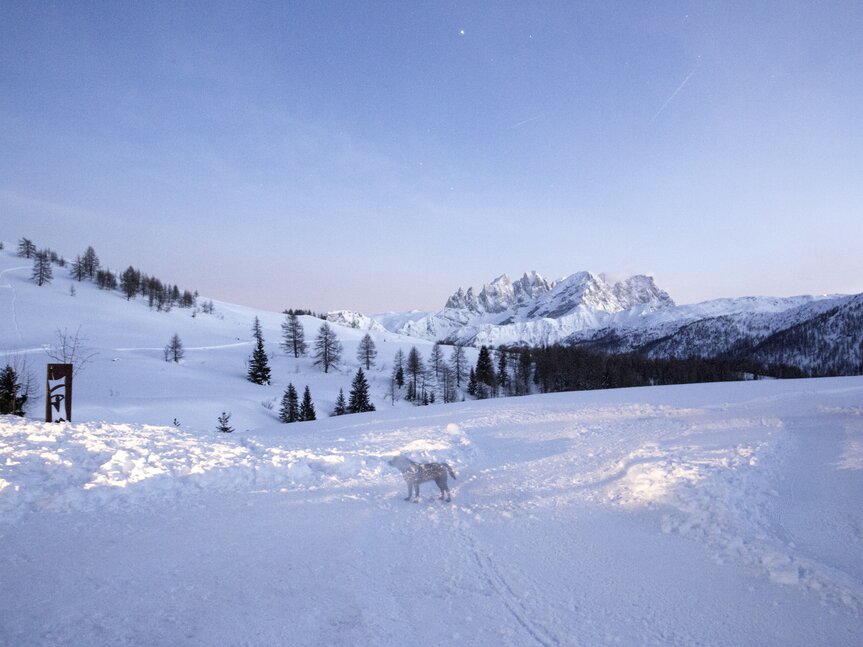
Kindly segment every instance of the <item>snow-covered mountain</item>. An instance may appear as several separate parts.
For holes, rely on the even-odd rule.
[[[613,284],[604,276],[582,271],[552,283],[534,271],[513,282],[505,274],[476,290],[459,288],[446,302],[444,308],[436,312],[389,313],[368,318],[351,314],[351,320],[362,322],[362,327],[386,330],[424,339],[471,345],[519,345],[540,346],[557,343],[576,344],[607,352],[635,352],[654,357],[736,357],[771,363],[787,363],[816,374],[856,373],[863,370],[863,329],[861,314],[863,295],[850,296],[746,297],[719,299],[681,307],[648,276],[637,275]]]
[[[551,283],[536,272],[530,272],[513,282],[507,275],[500,276],[478,290],[460,288],[449,297],[443,309],[437,312],[390,313],[383,315],[373,315],[373,319],[392,332],[426,339],[473,345],[492,344],[520,344],[538,345],[562,341],[576,331],[601,328],[623,313],[639,316],[675,306],[667,292],[657,287],[652,277],[638,275],[616,283],[609,282],[604,276],[582,271]]]

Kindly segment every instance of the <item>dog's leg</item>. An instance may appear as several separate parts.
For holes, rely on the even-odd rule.
[[[439,499],[444,500],[446,496],[448,501],[448,487],[445,475],[444,477],[436,479],[436,483],[440,490],[440,495]]]
[[[416,483],[414,487],[415,487],[415,497],[414,502],[418,503],[420,499],[419,490],[419,483]]]
[[[411,483],[407,483],[408,489],[408,496],[403,500],[407,501],[410,501],[412,497],[412,485]]]

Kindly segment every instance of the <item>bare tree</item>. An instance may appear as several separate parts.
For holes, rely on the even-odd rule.
[[[32,279],[40,287],[46,283],[50,283],[53,278],[53,273],[48,253],[45,249],[35,253],[34,258],[34,264],[32,272]]]
[[[330,367],[337,366],[340,362],[343,348],[335,333],[328,323],[324,321],[319,330],[318,335],[314,343],[314,364],[322,366],[326,374]]]
[[[457,387],[460,387],[462,383],[467,376],[468,368],[468,364],[465,355],[464,349],[461,345],[457,344],[453,348],[450,360],[450,364]]]
[[[18,256],[29,259],[35,255],[36,251],[36,246],[30,239],[26,238],[21,238],[18,243],[17,254]]]
[[[375,344],[369,333],[366,333],[359,343],[357,351],[357,358],[367,371],[374,365],[377,352]]]
[[[280,345],[286,353],[293,353],[295,358],[305,355],[307,351],[304,335],[304,328],[297,315],[290,311],[286,316],[286,320],[282,324],[282,331],[283,339]]]
[[[185,352],[181,341],[179,335],[175,333],[171,339],[168,345],[165,346],[164,351],[164,357],[166,362],[173,361],[177,364],[184,356]]]
[[[52,345],[46,348],[46,354],[57,363],[74,365],[73,375],[77,375],[98,353],[89,349],[85,346],[86,338],[80,335],[80,325],[72,335],[67,328],[55,330],[57,341]]]

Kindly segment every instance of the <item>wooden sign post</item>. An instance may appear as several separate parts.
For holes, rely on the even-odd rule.
[[[47,364],[46,410],[46,422],[60,422],[64,421],[71,422],[73,364]],[[65,418],[61,417],[53,420],[54,412],[60,414],[62,405],[64,405]]]

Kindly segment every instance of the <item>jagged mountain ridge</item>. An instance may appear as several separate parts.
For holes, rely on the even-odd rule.
[[[426,339],[474,345],[525,343],[531,345],[561,341],[576,330],[600,327],[619,313],[629,312],[636,316],[675,306],[667,292],[657,287],[652,277],[638,275],[616,283],[609,282],[604,276],[581,271],[552,283],[535,272],[528,272],[514,282],[506,275],[500,276],[478,290],[460,288],[449,297],[443,309],[432,313],[392,313],[371,317],[390,331]]]
[[[503,274],[478,290],[458,288],[439,312],[390,313],[366,318],[354,317],[359,324],[426,339],[477,346],[575,344],[606,352],[633,352],[652,357],[727,357],[793,365],[813,374],[857,373],[863,371],[863,295],[849,296],[747,297],[720,299],[680,307],[648,276],[638,275],[613,283],[604,276],[582,271],[551,283],[535,272],[528,272],[515,282]]]

